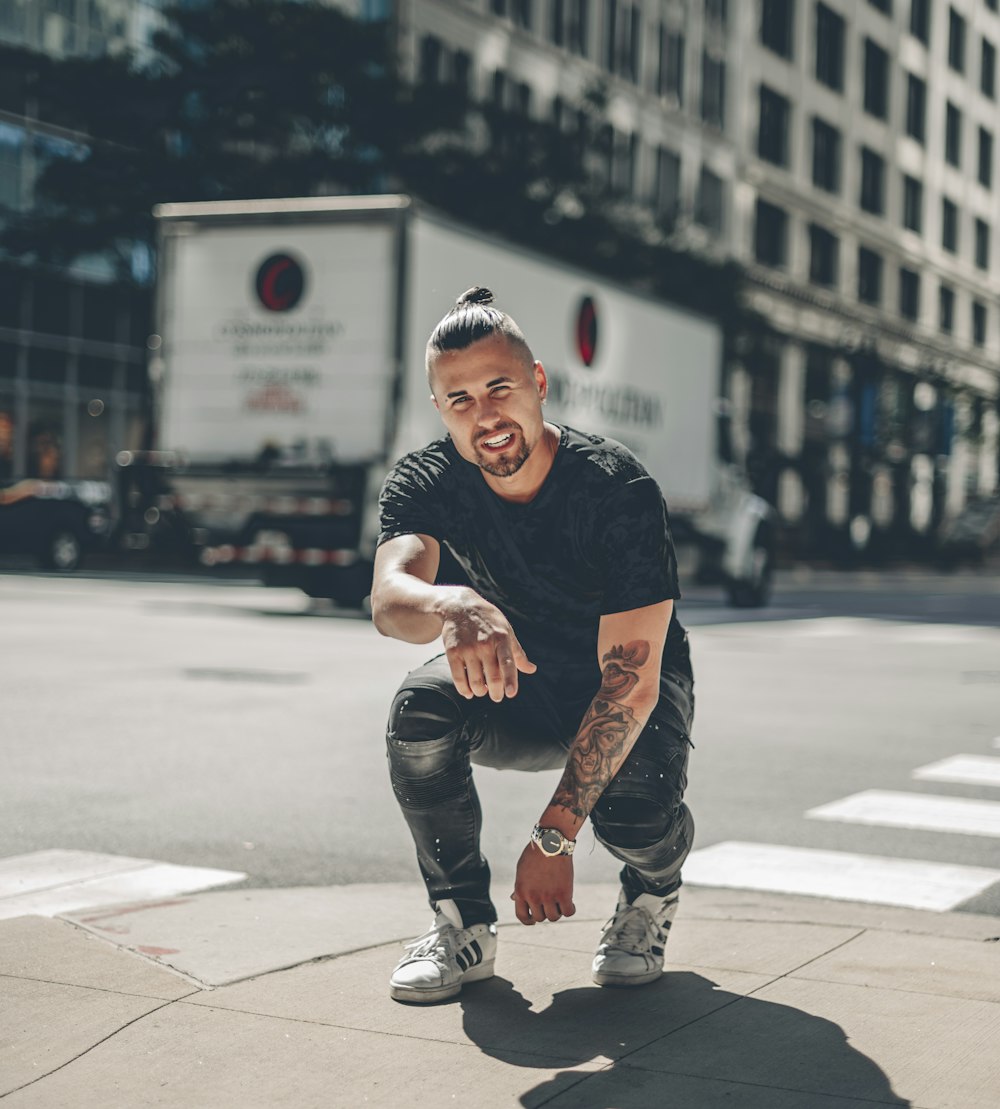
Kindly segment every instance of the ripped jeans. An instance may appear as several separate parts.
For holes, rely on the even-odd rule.
[[[562,768],[587,705],[567,707],[534,675],[520,675],[518,696],[497,704],[484,697],[469,701],[457,693],[443,654],[408,674],[392,702],[387,735],[388,760],[392,786],[415,843],[418,862],[431,902],[454,900],[466,925],[498,919],[489,891],[490,869],[480,850],[482,813],[472,774],[472,764],[535,771]],[[597,838],[622,863],[621,881],[630,899],[643,892],[667,893],[679,886],[681,867],[693,841],[693,819],[683,800],[693,711],[693,681],[687,673],[670,671],[661,681],[661,699],[621,767],[589,815]]]

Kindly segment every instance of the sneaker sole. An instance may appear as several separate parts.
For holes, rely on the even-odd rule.
[[[409,987],[390,983],[390,997],[395,1000],[412,1004],[431,1004],[446,1000],[458,995],[465,984],[488,979],[494,976],[495,961],[491,960],[472,968],[457,981],[447,986],[429,988]]]
[[[593,972],[592,977],[596,984],[603,987],[631,987],[644,985],[658,980],[663,974],[663,969],[658,969],[639,975],[615,975],[602,972]]]

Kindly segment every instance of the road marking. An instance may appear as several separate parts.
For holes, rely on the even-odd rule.
[[[950,757],[917,769],[913,771],[913,777],[918,780],[948,782],[977,785],[1000,786],[1000,758],[994,757],[962,754]]]
[[[0,919],[29,915],[53,916],[62,913],[128,902],[156,900],[238,882],[247,877],[243,873],[207,868],[181,866],[144,859],[93,853],[52,849],[0,860]]]
[[[684,864],[684,879],[687,884],[805,895],[937,911],[948,911],[1000,881],[1000,870],[773,845],[728,841],[692,852]]]
[[[812,809],[805,814],[809,818],[973,835],[1000,837],[1000,802],[875,790],[870,790]]]

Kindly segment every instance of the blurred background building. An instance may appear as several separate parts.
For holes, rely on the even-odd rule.
[[[599,82],[606,97],[606,175],[618,195],[657,217],[676,248],[742,266],[744,300],[769,326],[732,340],[720,401],[720,449],[781,512],[786,552],[797,556],[929,554],[935,533],[971,499],[997,493],[1000,413],[1000,279],[998,275],[997,66],[1000,26],[997,0],[401,0],[359,0],[350,6],[362,18],[390,18],[402,70],[415,83],[457,83],[475,98],[571,129],[582,98]],[[96,257],[59,272],[4,264],[0,271],[0,403],[29,434],[15,437],[16,470],[28,468],[31,434],[58,434],[65,467],[74,477],[103,475],[115,450],[137,445],[142,436],[151,259],[138,250],[132,282],[121,282]],[[0,40],[57,55],[145,48],[159,14],[152,0],[0,0]],[[23,90],[6,90],[0,76],[0,200],[16,208],[32,204],[32,180],[46,159],[83,149],[86,137],[66,131]]]

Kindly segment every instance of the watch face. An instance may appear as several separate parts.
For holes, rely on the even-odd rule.
[[[540,838],[540,845],[546,854],[553,855],[558,854],[562,848],[563,844],[563,837],[556,829],[545,829]]]

